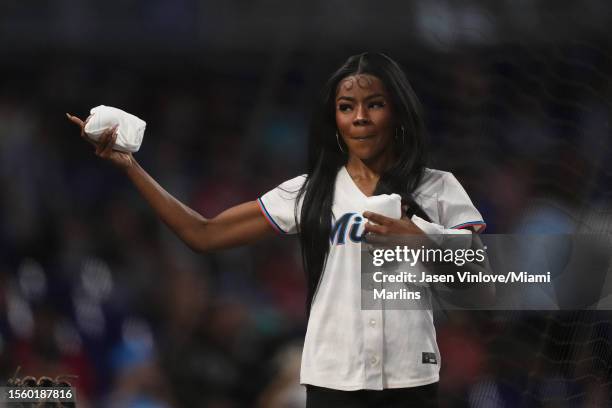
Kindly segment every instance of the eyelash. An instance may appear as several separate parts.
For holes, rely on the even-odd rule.
[[[385,107],[386,103],[382,101],[377,101],[375,102],[371,102],[368,106],[368,108],[380,108]],[[345,112],[352,108],[352,105],[348,104],[340,104],[337,109],[341,111],[341,112]]]

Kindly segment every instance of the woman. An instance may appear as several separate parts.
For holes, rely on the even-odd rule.
[[[274,234],[299,233],[308,286],[308,326],[302,359],[301,382],[307,386],[307,407],[435,406],[440,361],[431,310],[360,310],[360,242],[366,234],[394,235],[440,233],[446,228],[470,228],[478,232],[485,227],[482,218],[456,179],[449,173],[425,168],[426,157],[419,103],[403,72],[395,62],[383,54],[365,53],[350,57],[325,85],[323,102],[311,125],[307,174],[285,182],[256,200],[233,207],[210,219],[206,219],[171,196],[140,167],[131,154],[112,150],[117,134],[109,130],[96,145],[96,154],[122,168],[161,219],[192,249],[203,252],[250,243]],[[365,210],[366,197],[386,193],[401,194],[407,215],[397,221]],[[83,138],[84,121],[69,115],[69,119],[80,126]]]

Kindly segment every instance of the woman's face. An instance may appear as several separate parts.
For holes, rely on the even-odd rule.
[[[349,154],[355,156],[363,161],[370,161],[377,158],[391,146],[394,135],[395,123],[389,96],[381,80],[374,76],[366,74],[358,74],[343,79],[338,85],[335,102],[336,107],[335,111],[336,123],[340,136],[348,148]]]

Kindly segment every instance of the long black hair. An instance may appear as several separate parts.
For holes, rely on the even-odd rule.
[[[427,155],[424,139],[424,130],[420,103],[406,76],[398,64],[386,55],[378,53],[362,53],[351,57],[329,78],[323,89],[321,102],[315,111],[310,125],[308,147],[307,177],[297,196],[295,212],[301,246],[303,264],[307,279],[307,310],[309,314],[315,292],[322,275],[329,251],[332,222],[332,207],[336,177],[339,170],[347,162],[348,156],[340,150],[336,139],[335,100],[338,85],[344,78],[358,74],[368,74],[376,77],[382,81],[391,99],[396,126],[394,146],[396,160],[379,178],[374,194],[385,194],[398,193],[402,198],[402,202],[409,205],[409,214],[416,214],[429,221],[429,218],[413,199],[412,194],[421,181],[425,168]],[[302,198],[301,211],[298,204]]]

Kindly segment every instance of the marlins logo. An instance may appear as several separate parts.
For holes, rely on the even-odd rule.
[[[344,245],[348,239],[356,243],[361,243],[364,231],[363,222],[363,217],[353,211],[349,213],[346,213],[336,220],[332,227],[330,238],[331,244],[340,245]]]

